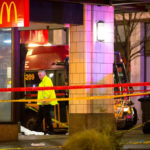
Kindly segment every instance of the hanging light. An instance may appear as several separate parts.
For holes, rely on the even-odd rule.
[[[97,39],[99,42],[103,42],[104,40],[105,35],[104,30],[105,32],[104,27],[104,22],[102,21],[98,21],[97,24]]]

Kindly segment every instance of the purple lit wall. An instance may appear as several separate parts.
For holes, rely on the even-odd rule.
[[[81,85],[102,84],[107,84],[113,83],[113,71],[114,49],[114,7],[100,6],[88,5],[84,5],[84,25],[78,26],[71,26],[70,29],[70,69],[70,85]],[[100,100],[94,100],[92,101],[86,100],[70,101],[70,113],[112,113],[114,108],[113,107],[113,99],[107,100]],[[97,95],[104,95],[113,94],[113,89],[111,88],[109,89],[97,89],[89,90],[91,89],[75,90],[70,90],[70,97],[92,96]],[[97,39],[97,28],[96,24],[99,20],[104,22],[102,31],[101,35],[105,38],[103,42],[99,42]]]

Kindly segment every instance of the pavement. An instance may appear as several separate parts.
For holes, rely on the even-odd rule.
[[[59,146],[62,146],[68,138],[68,135],[29,135],[25,136],[27,135],[21,135],[20,133],[18,141],[6,142],[1,142],[0,145],[0,150],[15,150],[19,149],[28,150],[30,149],[35,150],[39,149],[48,150],[59,150],[62,148]]]
[[[126,132],[123,137],[122,140],[123,146],[123,150],[150,150],[150,134],[144,134],[142,130],[142,128],[138,129],[129,131],[131,132]]]
[[[54,135],[27,135],[29,136],[19,134],[19,138],[18,141],[8,142],[1,142],[0,145],[0,150],[18,150],[16,149],[25,150],[31,150],[29,149],[35,150],[39,149],[48,150],[60,150],[63,145],[67,140],[69,137],[69,135],[64,135],[60,134]],[[123,137],[122,138],[123,147],[122,150],[150,150],[150,134],[144,134],[142,131],[142,129],[137,129],[132,131],[124,133]]]

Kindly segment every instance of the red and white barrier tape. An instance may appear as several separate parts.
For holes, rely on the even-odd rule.
[[[150,82],[143,82],[141,83],[131,83],[115,84],[107,84],[91,85],[82,85],[66,86],[62,86],[46,87],[24,87],[8,88],[0,88],[0,92],[17,92],[32,91],[48,90],[62,90],[77,89],[97,88],[104,88],[119,87],[128,87],[143,86],[150,86]]]

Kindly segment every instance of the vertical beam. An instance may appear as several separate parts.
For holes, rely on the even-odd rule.
[[[18,135],[19,129],[18,125],[19,115],[19,105],[18,103],[14,103],[13,105],[12,103],[12,121],[10,123],[6,123],[0,124],[0,141],[17,141],[18,139]],[[19,74],[20,68],[20,54],[19,41],[20,41],[18,28],[13,28],[12,31],[12,38],[11,36],[12,42],[12,55],[11,59],[12,67],[12,87],[18,87],[20,84],[20,72]],[[18,93],[12,93],[12,99],[16,99],[19,98]]]
[[[12,87],[20,87],[20,68],[21,70],[20,61],[20,34],[18,28],[12,28]],[[13,122],[17,122],[16,123],[19,121],[19,103],[13,103]],[[13,92],[12,95],[12,99],[19,99],[20,97],[19,98],[20,93],[18,92]]]

